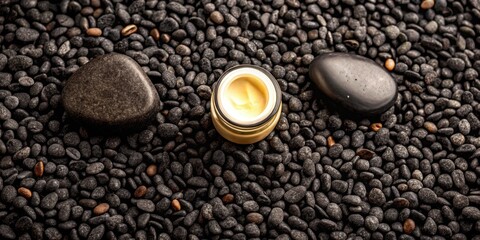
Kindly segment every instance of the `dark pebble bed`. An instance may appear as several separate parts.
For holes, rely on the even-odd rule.
[[[64,0],[60,1],[0,0],[0,239],[358,239],[480,239],[480,119],[480,82],[477,75],[480,70],[480,23],[480,2],[473,0],[437,0],[431,9],[426,9],[433,0],[404,0],[183,0],[176,1]],[[111,52],[126,54],[136,60],[152,81],[162,101],[160,112],[147,128],[124,136],[100,135],[77,124],[65,114],[61,102],[61,91],[67,79],[91,58]],[[282,89],[283,113],[275,131],[264,140],[252,145],[236,145],[221,138],[210,121],[210,101],[213,84],[225,70],[240,63],[260,65],[276,77]],[[333,109],[309,80],[308,65],[318,55],[331,51],[355,53],[374,60],[381,65],[390,57],[396,62],[393,75],[398,84],[399,95],[393,106],[378,117],[359,117]],[[121,31],[129,24],[137,25],[136,33]]]

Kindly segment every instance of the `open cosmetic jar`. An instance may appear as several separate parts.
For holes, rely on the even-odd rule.
[[[260,67],[252,65],[238,65],[224,72],[215,86],[211,98],[211,114],[213,123],[218,132],[225,138],[230,141],[240,144],[249,144],[257,142],[263,139],[274,129],[280,118],[281,112],[281,90],[275,78],[267,71]]]

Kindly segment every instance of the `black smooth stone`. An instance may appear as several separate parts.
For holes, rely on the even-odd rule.
[[[115,132],[138,129],[143,127],[154,118],[155,114],[159,111],[160,101],[158,94],[156,90],[144,71],[133,59],[125,55],[113,53],[97,57],[86,64],[76,71],[67,81],[62,94],[64,108],[68,115],[93,128],[98,131]]]
[[[373,61],[364,57],[351,54],[341,53],[327,53],[319,56],[310,64],[309,73],[311,80],[316,84],[320,91],[335,103],[340,104],[348,110],[364,114],[375,114],[383,112],[393,105],[397,97],[398,92],[396,82],[392,77],[384,68]]]

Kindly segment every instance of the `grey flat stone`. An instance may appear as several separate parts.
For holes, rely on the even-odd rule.
[[[62,94],[64,108],[68,115],[84,124],[97,130],[109,132],[122,132],[126,130],[139,129],[151,121],[159,110],[159,106],[160,100],[157,92],[150,80],[139,65],[132,59],[125,55],[113,53],[95,58],[80,68],[67,81]]]

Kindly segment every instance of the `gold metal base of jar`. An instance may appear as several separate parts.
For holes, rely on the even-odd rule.
[[[264,123],[258,126],[250,127],[241,127],[233,125],[224,120],[218,112],[218,110],[215,105],[216,104],[211,104],[211,113],[212,121],[219,134],[229,141],[240,144],[251,144],[259,141],[263,139],[269,135],[273,131],[277,124],[280,118],[281,114],[281,104],[278,110],[272,118]],[[213,103],[215,97],[213,92],[211,98]]]

